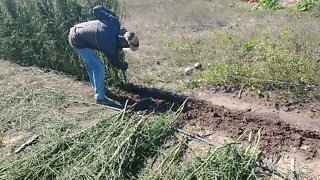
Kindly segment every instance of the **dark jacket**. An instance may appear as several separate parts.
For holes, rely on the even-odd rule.
[[[119,69],[124,69],[125,63],[119,59],[118,44],[118,40],[117,36],[120,29],[120,24],[119,19],[112,15],[113,13],[107,9],[101,6],[96,6],[93,10],[94,14],[98,20],[91,21],[78,24],[71,28],[70,27],[69,40],[71,46],[81,49],[84,48],[88,48],[94,50],[102,51],[109,61]]]

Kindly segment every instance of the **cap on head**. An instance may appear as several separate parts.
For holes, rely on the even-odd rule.
[[[131,51],[137,51],[139,48],[139,40],[137,36],[134,32],[129,32],[129,31],[125,33],[124,36],[124,37],[128,43],[129,47],[130,47]]]

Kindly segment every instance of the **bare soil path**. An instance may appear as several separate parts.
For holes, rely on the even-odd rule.
[[[290,162],[292,158],[295,158],[302,173],[310,179],[314,179],[320,175],[320,147],[319,120],[318,118],[311,118],[306,111],[310,108],[302,109],[298,109],[301,113],[291,112],[285,112],[282,107],[278,110],[269,106],[262,101],[251,99],[251,103],[247,101],[232,99],[231,97],[210,94],[208,93],[191,97],[175,95],[168,92],[136,86],[132,86],[129,93],[122,94],[134,101],[144,96],[153,97],[148,101],[139,103],[135,110],[157,109],[162,112],[169,107],[170,103],[181,104],[185,99],[190,98],[186,105],[185,111],[179,118],[180,125],[193,132],[209,139],[218,144],[226,140],[233,141],[247,131],[256,134],[260,129],[261,139],[260,146],[265,158],[269,163],[273,163],[281,169],[287,172],[290,172]]]

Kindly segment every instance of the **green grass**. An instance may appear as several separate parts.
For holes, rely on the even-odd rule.
[[[257,8],[263,10],[271,9],[272,10],[278,10],[283,8],[283,7],[279,2],[278,0],[260,0],[257,5]]]
[[[316,9],[320,10],[320,1],[318,0],[300,0],[297,4],[297,9],[301,11],[308,11]]]
[[[271,91],[277,91],[287,98],[294,98],[302,101],[320,96],[320,80],[317,74],[320,69],[320,65],[318,61],[318,53],[316,49],[316,43],[314,40],[298,39],[298,35],[290,26],[286,26],[281,31],[279,36],[272,35],[269,31],[265,31],[255,37],[241,39],[239,36],[228,33],[218,36],[224,45],[224,48],[230,52],[221,63],[221,60],[214,62],[210,69],[195,76],[197,82],[201,81],[207,83],[220,85],[229,84],[235,85],[236,89],[248,88],[254,91],[266,92]],[[319,35],[315,35],[314,39],[320,39]],[[267,94],[262,96],[268,96]]]

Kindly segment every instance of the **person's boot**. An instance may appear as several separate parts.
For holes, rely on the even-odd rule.
[[[109,100],[106,98],[105,98],[101,100],[96,100],[96,102],[97,104],[109,106],[115,105],[117,104],[113,101]]]

